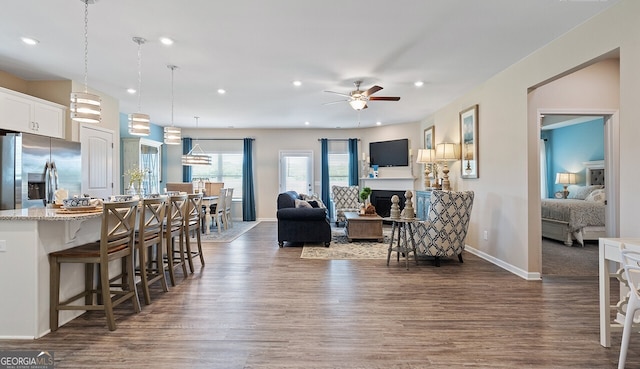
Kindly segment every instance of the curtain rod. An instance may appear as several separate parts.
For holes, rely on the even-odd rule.
[[[349,141],[350,139],[350,138],[348,139],[326,139],[329,141]],[[323,139],[321,138],[319,139],[317,140],[320,141]],[[356,140],[360,141],[359,137],[358,139],[357,137]]]

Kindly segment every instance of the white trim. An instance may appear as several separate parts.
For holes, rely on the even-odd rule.
[[[507,263],[500,259],[494,257],[481,251],[467,245],[465,245],[465,250],[472,254],[477,256],[497,266],[522,278],[526,280],[534,281],[541,280],[541,275],[537,272],[527,272],[524,270],[513,265]]]

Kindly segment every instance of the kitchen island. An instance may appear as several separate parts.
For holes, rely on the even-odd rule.
[[[99,239],[102,212],[82,213],[66,213],[50,208],[29,208],[27,209],[5,210],[0,211],[0,290],[2,294],[0,301],[0,339],[16,338],[21,339],[32,339],[41,337],[49,332],[49,265],[48,254],[55,251],[62,250]],[[84,267],[80,265],[64,265],[61,271],[61,285],[60,292],[61,298],[69,297],[83,290],[84,284]],[[60,311],[60,320],[61,325],[81,315],[84,311]]]

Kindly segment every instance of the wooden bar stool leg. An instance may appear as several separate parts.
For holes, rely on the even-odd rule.
[[[188,234],[191,232],[185,232],[185,242],[187,259],[189,266],[190,272],[194,274],[194,268],[192,255],[190,237],[192,235]]]
[[[147,306],[151,303],[149,287],[148,282],[148,275],[150,264],[149,266],[150,261],[147,261],[146,252],[144,245],[137,244],[137,246],[139,261],[140,280],[143,292],[144,301]]]
[[[109,287],[109,280],[108,265],[102,266],[101,264],[100,269],[101,291],[102,301],[107,321],[108,328],[111,332],[116,329],[115,318],[113,311],[113,306],[110,294]]]
[[[167,268],[169,273],[170,281],[172,286],[176,286],[176,283],[174,271],[174,262],[173,258],[174,248],[174,244],[175,242],[173,237],[169,240],[167,240]]]

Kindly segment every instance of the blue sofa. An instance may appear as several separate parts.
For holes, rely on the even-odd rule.
[[[302,243],[306,242],[313,243],[324,243],[325,247],[329,247],[331,240],[331,229],[326,208],[314,208],[296,207],[296,199],[300,200],[299,195],[294,191],[287,191],[278,195],[277,202],[278,240],[279,247],[283,247],[285,242]]]

